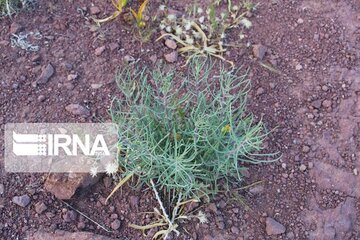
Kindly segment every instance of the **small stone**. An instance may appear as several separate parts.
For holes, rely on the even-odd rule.
[[[66,111],[70,112],[71,114],[85,117],[89,117],[90,115],[90,111],[86,108],[82,106],[79,104],[69,104],[69,105],[65,107]]]
[[[175,41],[170,39],[167,39],[165,42],[165,44],[168,48],[173,49],[173,50],[177,48],[177,45]]]
[[[114,214],[111,214],[110,219],[118,219],[118,215],[116,213],[112,213]]]
[[[37,99],[39,101],[37,102],[41,102],[45,101],[46,97],[43,95],[39,95]]]
[[[129,55],[125,55],[127,56],[123,56],[125,57],[123,58],[126,63],[130,63],[135,61],[135,58]]]
[[[47,210],[47,206],[42,202],[39,202],[35,204],[35,211],[39,214],[40,214]]]
[[[283,169],[286,169],[287,166],[286,163],[282,163],[281,166]]]
[[[71,210],[70,211],[66,211],[63,215],[63,220],[66,222],[70,222],[75,221],[77,217],[77,213],[75,211]]]
[[[299,168],[300,170],[300,171],[304,172],[307,168],[306,165],[302,164],[301,164]]]
[[[237,227],[233,226],[232,228],[231,226],[231,232],[237,235],[241,232],[240,231]]]
[[[301,18],[300,17],[297,21],[298,24],[300,24],[304,23],[304,20]]]
[[[78,77],[78,75],[76,74],[69,74],[67,77],[67,81],[72,81],[77,79]]]
[[[101,12],[99,8],[95,6],[91,6],[93,7],[90,7],[90,14],[92,15],[96,15],[100,13]]]
[[[65,63],[64,66],[67,71],[71,71],[73,69],[73,65],[69,63]]]
[[[298,72],[299,71],[303,69],[303,66],[301,64],[297,64],[295,68]]]
[[[255,57],[261,60],[263,59],[267,51],[267,47],[264,46],[260,44],[257,44],[253,46],[253,53]]]
[[[117,43],[110,43],[109,46],[110,51],[112,52],[118,49],[119,48],[119,44]]]
[[[152,63],[155,64],[157,60],[157,55],[155,54],[151,56],[149,57],[151,58],[149,58]]]
[[[322,102],[322,106],[326,108],[330,108],[332,104],[333,103],[329,100],[325,100]]]
[[[257,89],[256,94],[258,96],[262,95],[265,91],[262,87],[261,87]]]
[[[31,59],[32,62],[39,62],[41,60],[41,56],[37,54],[38,55],[33,56]]]
[[[322,90],[326,92],[327,91],[329,90],[328,86],[324,85],[323,87],[322,85]]]
[[[284,226],[275,220],[269,217],[267,217],[266,220],[266,233],[269,235],[278,235],[284,233],[285,233],[286,229],[285,226]]]
[[[13,89],[18,89],[19,85],[18,83],[14,83],[12,86]]]
[[[43,70],[41,74],[36,81],[37,84],[44,84],[48,82],[53,75],[55,71],[53,66],[49,63]]]
[[[320,109],[322,103],[321,100],[316,100],[311,103],[311,104],[314,108],[319,109]]]
[[[178,58],[178,54],[177,51],[174,51],[168,54],[164,54],[165,60],[170,63],[172,63],[176,62]]]
[[[112,178],[111,178],[107,176],[105,177],[104,177],[103,181],[105,188],[110,188],[110,187],[112,183]]]
[[[105,50],[106,47],[104,46],[102,46],[95,49],[95,54],[96,56],[100,56]]]
[[[216,203],[212,203],[208,204],[208,207],[207,207],[211,212],[216,213],[217,213],[217,208],[215,204]]]
[[[274,89],[275,88],[275,84],[274,83],[270,83],[269,85],[271,89]]]
[[[136,209],[138,208],[139,202],[139,197],[137,196],[130,196],[130,204],[131,208]]]
[[[22,207],[26,207],[30,202],[31,200],[29,196],[27,195],[23,195],[21,196],[17,196],[13,197],[12,202]]]
[[[355,167],[353,170],[354,175],[357,176],[358,175],[358,171]]]
[[[120,228],[121,224],[120,220],[117,219],[115,220],[111,223],[111,228],[114,230],[116,230]]]
[[[264,186],[262,185],[257,185],[255,186],[254,186],[250,188],[249,187],[249,192],[252,194],[259,194],[263,192],[264,190]]]
[[[77,228],[80,230],[83,230],[86,226],[84,222],[80,222],[77,224]]]
[[[311,169],[312,169],[314,165],[313,162],[309,162],[308,164],[308,168]]]
[[[306,145],[305,144],[302,148],[302,152],[304,153],[308,153],[310,151],[310,147]]]
[[[10,27],[10,33],[15,34],[23,30],[23,27],[19,24],[15,22],[13,22]]]
[[[91,84],[91,88],[94,89],[98,89],[102,87],[102,84]]]
[[[4,195],[3,194],[5,190],[5,188],[3,184],[0,184],[0,195]]]
[[[227,204],[226,203],[224,200],[221,200],[218,205],[220,209],[221,208],[222,209],[226,207]]]

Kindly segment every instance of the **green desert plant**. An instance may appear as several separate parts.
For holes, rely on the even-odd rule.
[[[242,180],[241,171],[245,168],[244,164],[256,164],[264,162],[261,158],[268,155],[261,155],[262,144],[266,135],[261,121],[255,122],[253,116],[246,112],[246,97],[250,87],[250,83],[245,74],[240,75],[240,71],[230,72],[222,68],[214,75],[214,64],[203,62],[198,58],[194,58],[189,65],[187,73],[182,76],[176,76],[174,72],[164,72],[160,70],[149,72],[145,69],[139,69],[129,66],[120,71],[117,77],[117,83],[123,94],[123,98],[113,100],[111,112],[112,119],[118,126],[119,148],[118,161],[121,171],[122,179],[109,197],[119,188],[133,176],[137,178],[139,184],[147,185],[154,190],[163,213],[157,210],[154,211],[162,220],[144,227],[133,225],[131,226],[143,230],[153,227],[169,226],[161,232],[161,236],[168,235],[171,231],[175,231],[177,226],[174,221],[180,218],[188,218],[178,210],[179,206],[188,201],[198,201],[201,197],[215,194],[220,190],[228,190],[230,182],[238,182]],[[174,208],[171,216],[167,216],[165,209],[157,194],[158,190],[175,200]]]

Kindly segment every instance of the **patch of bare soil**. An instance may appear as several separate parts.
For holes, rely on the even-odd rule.
[[[360,3],[356,0],[302,0],[296,1],[274,0],[263,0],[252,18],[253,26],[246,34],[246,39],[251,45],[260,44],[265,52],[262,62],[272,66],[278,73],[269,70],[260,65],[260,60],[254,56],[252,47],[228,50],[227,57],[239,66],[250,67],[253,90],[250,95],[249,108],[259,118],[263,118],[268,129],[274,129],[266,143],[269,151],[283,153],[280,161],[265,165],[254,166],[249,169],[244,185],[262,180],[261,184],[239,192],[242,198],[232,194],[220,195],[202,208],[210,222],[202,225],[196,220],[180,223],[181,239],[360,239],[360,41]],[[114,79],[115,70],[131,57],[150,67],[155,66],[164,61],[164,55],[172,52],[161,41],[154,42],[159,33],[155,33],[150,42],[142,43],[135,38],[134,28],[126,24],[122,17],[106,24],[96,32],[88,23],[91,2],[82,1],[39,1],[39,8],[31,12],[22,12],[13,18],[0,20],[0,119],[2,137],[5,123],[18,122],[93,122],[109,119],[107,109],[111,100],[118,92]],[[151,235],[144,237],[141,232],[128,228],[128,223],[145,224],[151,222],[152,215],[138,213],[150,211],[157,204],[152,193],[125,187],[114,196],[107,204],[105,200],[115,183],[109,178],[103,178],[94,185],[77,191],[76,195],[65,202],[59,200],[51,193],[45,190],[44,181],[47,177],[40,174],[11,174],[1,171],[0,176],[0,239],[23,239],[37,231],[36,239],[46,236],[56,239],[65,239],[71,236],[70,232],[91,232],[75,234],[78,239],[105,239],[109,238],[132,239],[149,239]],[[36,53],[10,47],[11,31],[29,33],[28,41],[40,48]],[[100,16],[112,12],[112,6],[106,2],[95,1],[94,5],[101,10]],[[182,2],[170,3],[178,12],[186,10]],[[180,56],[172,66],[178,69],[185,61]],[[69,104],[80,104],[82,111],[72,111]],[[159,0],[150,5],[150,12],[157,11]],[[1,138],[0,161],[2,166],[4,146]],[[230,33],[233,39],[238,38],[239,33],[235,30]],[[41,235],[42,232],[56,232],[56,234]],[[87,217],[96,221],[99,225],[91,221]]]

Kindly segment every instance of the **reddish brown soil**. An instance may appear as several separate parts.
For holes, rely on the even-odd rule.
[[[268,151],[280,151],[282,156],[279,162],[251,167],[245,184],[263,180],[261,185],[239,192],[243,197],[244,205],[228,194],[216,197],[204,210],[210,221],[206,225],[194,220],[181,223],[181,239],[360,239],[360,177],[354,169],[360,172],[360,6],[359,0],[268,0],[263,0],[252,18],[253,28],[246,33],[251,44],[264,44],[268,49],[263,61],[272,64],[280,73],[271,72],[260,65],[253,55],[251,48],[233,49],[229,50],[228,56],[236,65],[250,67],[253,90],[250,96],[249,108],[258,118],[262,117],[268,129],[274,129],[266,143]],[[113,79],[115,72],[123,63],[125,55],[129,55],[150,67],[154,65],[150,59],[155,57],[162,62],[163,54],[170,52],[161,42],[154,42],[159,33],[154,34],[150,42],[141,44],[135,37],[134,29],[124,23],[121,17],[114,21],[103,25],[101,31],[91,32],[85,18],[76,9],[91,6],[89,1],[76,1],[39,1],[39,8],[31,12],[22,12],[11,20],[7,18],[0,20],[0,111],[1,135],[4,131],[4,124],[14,122],[90,122],[109,118],[107,111],[111,99],[119,93]],[[50,231],[58,229],[73,231],[83,230],[121,239],[145,239],[140,232],[127,227],[128,223],[148,223],[151,219],[141,212],[151,211],[156,204],[152,194],[140,192],[127,187],[118,192],[108,205],[104,205],[104,199],[112,189],[105,187],[103,181],[85,191],[81,191],[68,203],[110,230],[111,222],[118,218],[122,224],[118,230],[107,232],[79,216],[65,222],[64,215],[72,209],[43,189],[43,176],[39,174],[12,174],[0,172],[0,182],[6,188],[0,199],[0,239],[24,239],[27,233],[43,229]],[[12,21],[20,24],[26,32],[39,31],[44,38],[35,41],[40,47],[40,51],[35,53],[9,47],[10,27]],[[275,236],[268,236],[265,230],[265,217],[271,217],[286,227],[286,233]],[[65,111],[65,106],[72,103],[81,104],[91,110],[92,116],[86,118],[76,117]],[[49,62],[55,67],[55,73],[48,83],[34,87],[33,83]],[[14,196],[28,194],[32,202],[24,209],[11,202]],[[111,4],[96,0],[93,4],[109,14],[112,10]],[[42,214],[35,213],[35,205],[43,201],[49,208]],[[77,73],[80,77],[70,83],[65,80],[70,73]],[[104,45],[106,49],[100,56],[95,56],[95,49]],[[181,11],[185,8],[178,1],[172,8]],[[172,65],[179,69],[184,62],[182,58]],[[3,164],[3,138],[1,138],[0,159]],[[150,11],[155,12],[159,3],[150,4]],[[235,29],[231,34],[234,40],[239,34]],[[102,84],[97,90],[90,84]],[[118,44],[111,52],[110,48],[114,43]],[[40,95],[44,96],[43,102],[38,99]]]

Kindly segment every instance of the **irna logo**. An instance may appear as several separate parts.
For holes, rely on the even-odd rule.
[[[76,156],[80,154],[87,156],[109,156],[110,152],[103,135],[98,133],[95,137],[91,138],[90,134],[84,134],[80,137],[79,135],[75,134],[19,134],[13,131],[13,153],[17,156],[59,156],[60,154],[64,154],[67,156]]]

